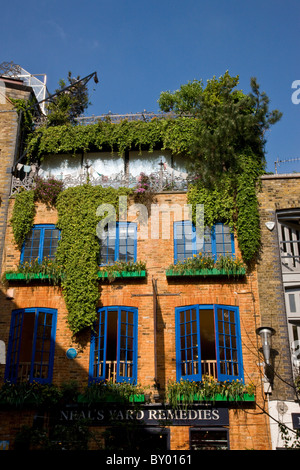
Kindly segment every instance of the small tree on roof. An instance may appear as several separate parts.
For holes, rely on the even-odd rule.
[[[87,109],[90,104],[88,94],[88,89],[86,83],[81,82],[79,76],[76,78],[72,77],[70,70],[66,81],[62,79],[59,82],[59,88],[55,90],[55,95],[47,107],[49,113],[47,117],[47,126],[54,126],[68,124],[75,124],[75,118],[79,116]]]

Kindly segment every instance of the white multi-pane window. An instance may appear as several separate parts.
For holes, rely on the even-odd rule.
[[[284,273],[300,273],[300,228],[299,221],[300,219],[298,211],[291,211],[289,212],[279,213],[278,218],[279,223],[278,230],[279,241],[280,249],[280,253],[282,264],[282,268]]]
[[[285,290],[286,308],[287,314],[290,345],[291,347],[292,363],[295,373],[298,374],[300,370],[300,286],[298,287],[287,287]]]

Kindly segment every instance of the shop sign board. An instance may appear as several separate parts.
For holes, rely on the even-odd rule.
[[[133,407],[100,407],[95,406],[91,407],[70,407],[59,410],[56,416],[60,423],[71,424],[79,420],[89,420],[91,425],[102,426],[115,424],[119,424],[123,422],[132,422],[139,424],[153,426],[158,426],[167,425],[174,426],[178,425],[197,426],[219,425],[224,426],[229,425],[229,416],[228,409],[224,407],[190,407],[177,409],[173,409],[164,407],[149,407],[145,406],[137,409]]]

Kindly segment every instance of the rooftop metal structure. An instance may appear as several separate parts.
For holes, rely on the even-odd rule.
[[[46,108],[46,104],[45,100],[49,95],[46,84],[47,82],[47,78],[46,74],[32,74],[27,71],[19,65],[15,64],[12,62],[3,62],[0,66],[0,76],[16,79],[22,80],[23,84],[32,88],[35,95],[38,103],[40,103],[40,107],[43,114],[46,115],[47,113]]]

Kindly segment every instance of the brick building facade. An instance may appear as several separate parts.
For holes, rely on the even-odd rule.
[[[118,440],[119,448],[128,448],[122,439],[132,431],[131,445],[164,450],[181,450],[186,451],[204,446],[211,448],[270,450],[273,446],[270,428],[268,401],[264,389],[264,369],[259,351],[259,339],[256,333],[257,328],[267,323],[277,330],[273,346],[280,354],[280,373],[283,379],[291,378],[291,370],[286,319],[282,290],[277,238],[263,224],[275,213],[279,196],[276,187],[273,200],[273,184],[266,177],[260,194],[262,225],[262,256],[258,264],[238,277],[222,273],[190,275],[172,275],[168,267],[181,258],[185,249],[191,256],[199,249],[196,245],[191,249],[187,238],[180,244],[175,234],[193,227],[183,210],[187,202],[187,191],[163,191],[156,194],[156,206],[151,208],[147,222],[148,236],[141,236],[142,229],[135,211],[125,220],[136,228],[132,246],[126,249],[132,259],[146,263],[145,273],[139,273],[134,277],[115,278],[113,282],[99,278],[98,322],[94,329],[89,328],[73,336],[67,321],[68,312],[62,288],[41,279],[30,279],[5,276],[7,272],[17,270],[20,260],[26,259],[26,249],[34,247],[34,235],[27,241],[21,252],[16,246],[10,221],[15,201],[6,190],[7,211],[4,217],[5,237],[2,241],[1,273],[6,279],[1,288],[0,338],[7,352],[5,363],[0,363],[0,379],[2,384],[9,380],[16,384],[20,381],[46,383],[58,387],[76,381],[81,391],[90,384],[111,377],[114,382],[135,382],[144,388],[143,398],[138,404],[94,403],[92,407],[79,401],[59,402],[56,407],[29,405],[18,409],[1,403],[0,441],[13,449],[16,445],[16,437],[24,425],[37,429],[46,429],[50,434],[54,424],[75,425],[79,418],[89,418],[89,427],[95,438],[89,444],[90,448],[108,448],[113,437]],[[166,394],[169,382],[199,381],[207,372],[219,382],[238,382],[255,386],[255,394],[251,396],[226,397],[196,401],[176,407],[168,401]],[[52,243],[58,218],[57,210],[36,201],[33,227],[39,235],[39,250],[47,238],[46,230],[52,230],[50,238]],[[229,249],[233,255],[239,255],[238,240],[221,224],[214,229],[222,234],[222,250]],[[50,327],[51,335],[46,338],[45,329],[42,337],[39,364],[41,368],[38,376],[34,367],[38,341],[37,329],[39,318],[48,318],[43,328]],[[273,394],[278,393],[278,400],[292,400],[291,392],[274,379]],[[6,185],[10,178],[5,170],[16,160],[12,148],[7,162],[1,157],[1,175],[7,174]],[[117,259],[121,251],[120,237],[112,250]],[[29,350],[21,347],[27,333]],[[269,291],[276,285],[278,297]],[[47,344],[47,360],[41,359]],[[153,225],[158,230],[156,236],[151,236]],[[117,424],[108,419],[107,415],[117,418]],[[299,203],[295,186],[295,208]],[[266,277],[266,263],[272,264]],[[22,329],[17,331],[18,320],[22,322]],[[224,359],[224,348],[231,354]],[[284,189],[283,194],[290,194],[290,189]],[[124,226],[118,224],[119,235]],[[14,356],[14,352],[22,354],[22,358]],[[113,352],[109,351],[110,344],[114,345]],[[216,237],[209,242],[216,244]],[[144,440],[137,443],[137,436]],[[103,323],[106,334],[100,328]],[[129,208],[133,201],[128,199]]]
[[[269,449],[271,445],[267,415],[260,412],[265,405],[261,389],[261,369],[257,364],[257,337],[255,331],[260,324],[257,277],[255,270],[244,277],[237,279],[225,276],[199,277],[166,277],[167,269],[174,259],[173,227],[176,215],[170,212],[170,237],[164,238],[161,224],[159,239],[146,239],[137,241],[137,259],[146,261],[146,278],[116,280],[111,283],[103,281],[98,285],[101,291],[99,307],[111,307],[120,306],[134,308],[138,311],[138,319],[137,382],[143,385],[149,391],[152,404],[142,406],[157,409],[164,401],[164,392],[169,379],[176,380],[176,347],[175,310],[181,307],[223,305],[238,308],[242,349],[243,373],[245,383],[254,383],[256,387],[256,402],[216,402],[207,406],[228,415],[219,427],[213,420],[210,425],[202,426],[198,421],[195,427],[187,420],[183,426],[176,424],[164,427],[168,432],[168,445],[171,450],[190,450],[190,431],[205,430],[228,430],[228,438],[225,443],[232,449]],[[57,310],[57,317],[53,371],[53,383],[57,385],[76,379],[82,385],[87,385],[90,367],[90,332],[80,335],[74,342],[66,321],[67,312],[61,289],[38,281],[20,281],[9,281],[10,297],[5,299],[6,291],[2,291],[3,298],[1,319],[2,329],[2,339],[8,345],[12,310],[38,307]],[[11,227],[8,225],[3,262],[3,272],[16,268],[20,259],[20,253],[15,247]],[[37,225],[57,222],[57,213],[38,203],[34,223]],[[157,203],[165,206],[171,202],[183,207],[186,202],[186,193],[157,193]],[[12,430],[2,425],[2,440],[13,441]],[[75,348],[78,353],[75,359],[69,359],[66,355],[68,348]],[[154,296],[156,300],[156,335],[153,310]],[[14,202],[12,198],[10,204],[9,221]],[[200,409],[201,405],[193,404],[192,410]],[[153,289],[153,281],[155,281],[156,295]],[[4,376],[4,364],[0,375]],[[148,219],[151,225],[152,213]],[[155,387],[155,378],[159,388]]]

